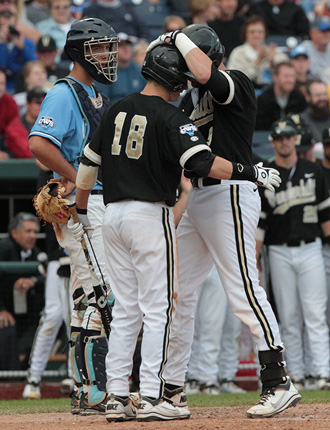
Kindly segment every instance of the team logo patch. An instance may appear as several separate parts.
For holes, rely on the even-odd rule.
[[[194,142],[199,140],[200,139],[196,136],[193,136],[189,139]]]
[[[193,136],[195,131],[197,131],[197,127],[194,124],[190,123],[192,124],[188,124],[181,126],[180,127],[180,133],[183,134],[188,134],[189,136]]]
[[[44,128],[50,127],[54,127],[55,123],[54,124],[54,119],[50,117],[44,116],[43,117],[42,116],[38,122],[39,126],[40,125]]]

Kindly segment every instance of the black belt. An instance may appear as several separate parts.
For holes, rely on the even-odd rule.
[[[317,239],[315,238],[311,239],[301,240],[295,240],[289,241],[283,244],[286,245],[288,247],[298,247],[302,245],[314,242]]]
[[[103,190],[92,190],[91,193],[91,195],[103,195]]]
[[[193,187],[196,188],[200,188],[209,186],[213,185],[217,185],[221,183],[221,180],[212,178],[211,177],[207,177],[205,178],[192,178],[191,181]]]

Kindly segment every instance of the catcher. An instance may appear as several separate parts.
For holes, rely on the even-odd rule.
[[[71,405],[71,413],[79,413],[83,415],[105,413],[106,397],[104,362],[107,351],[107,343],[103,333],[100,314],[96,307],[96,302],[90,275],[81,245],[74,238],[67,222],[68,212],[62,206],[66,199],[72,204],[75,200],[75,184],[80,157],[86,144],[91,138],[101,118],[109,103],[93,85],[94,80],[109,85],[117,80],[118,39],[114,29],[100,19],[88,18],[73,23],[66,39],[65,52],[74,63],[73,69],[67,78],[59,80],[49,92],[42,104],[40,113],[29,137],[30,149],[39,161],[53,171],[60,183],[55,186],[49,183],[42,193],[35,199],[38,209],[48,221],[55,222],[57,239],[60,245],[68,251],[70,259],[72,292],[74,305],[71,323],[71,347],[70,356],[75,379],[75,392]],[[104,210],[102,184],[99,179],[93,189],[88,210],[89,218],[93,226],[94,249],[102,271],[105,273],[101,227]],[[61,205],[61,210],[52,209],[52,198],[49,203],[47,195],[57,194],[61,195],[56,204]],[[79,213],[79,218],[84,219],[85,213]]]

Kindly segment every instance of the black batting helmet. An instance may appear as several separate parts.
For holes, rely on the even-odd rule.
[[[83,66],[86,71],[97,81],[104,84],[109,84],[115,82],[117,78],[118,48],[118,38],[114,29],[102,20],[95,18],[86,18],[72,23],[71,27],[67,35],[66,42],[64,49],[69,58]],[[107,60],[104,60],[105,53],[109,52]],[[102,45],[104,49],[99,49]],[[107,47],[105,52],[104,47]]]
[[[164,45],[159,45],[147,53],[141,71],[142,75],[147,78],[150,77],[171,91],[183,91],[187,85],[187,78],[183,75],[188,69],[185,60],[177,49],[173,45],[163,44]]]
[[[217,34],[212,28],[205,24],[192,24],[182,29],[182,31],[191,41],[208,56],[217,68],[218,68],[222,61],[225,53],[225,48],[221,43]]]

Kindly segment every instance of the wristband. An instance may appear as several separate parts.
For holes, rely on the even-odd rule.
[[[76,208],[78,214],[85,215],[87,215],[87,209],[84,209]]]
[[[175,45],[180,52],[184,58],[192,49],[197,48],[197,47],[194,42],[191,41],[188,36],[181,32],[182,33],[177,34],[175,38]]]
[[[247,180],[253,182],[255,182],[257,178],[256,177],[256,171],[254,167],[255,166],[249,166],[238,163],[232,162],[233,167],[233,171],[232,175],[230,179],[233,180]]]

